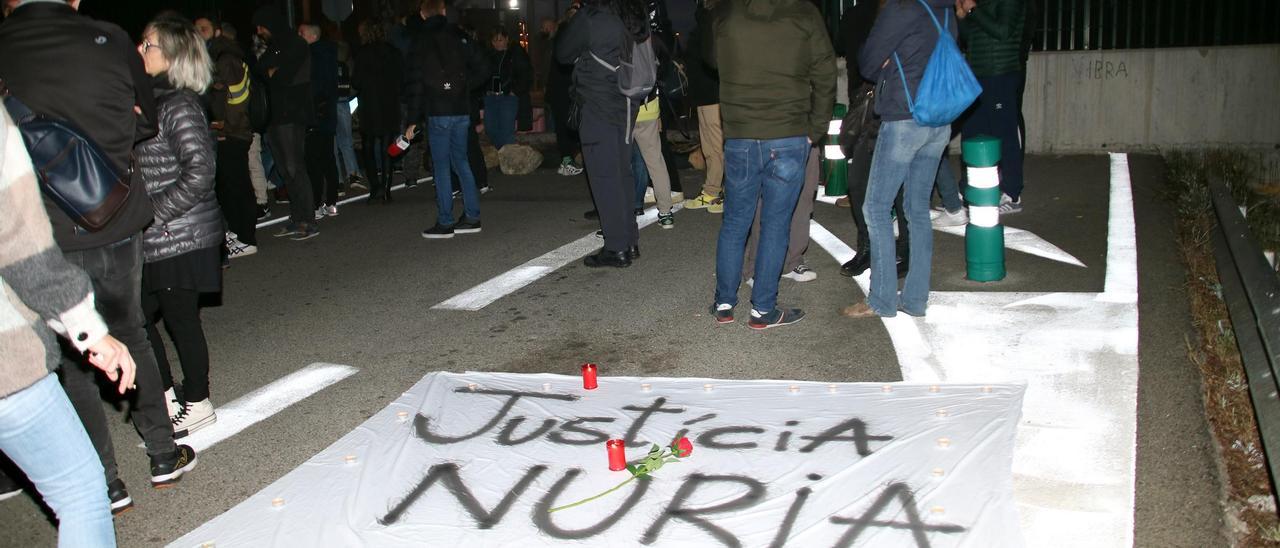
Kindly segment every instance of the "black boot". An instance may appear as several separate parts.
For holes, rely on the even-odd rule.
[[[637,243],[628,247],[626,254],[629,259],[634,261],[640,257],[640,250]]]
[[[840,274],[847,277],[851,277],[859,275],[866,271],[870,265],[870,255],[868,247],[860,245],[853,259],[843,264],[840,269]]]
[[[383,202],[386,203],[393,201],[392,196],[392,189],[393,173],[389,171],[383,174],[384,179],[382,184],[383,188],[383,192],[381,196]]]
[[[371,173],[372,177],[368,179],[369,193],[366,202],[368,204],[374,204],[380,199],[383,191],[382,183],[383,179],[381,171],[375,171]]]
[[[584,260],[584,265],[591,268],[604,267],[610,267],[625,268],[631,266],[632,262],[627,251],[610,251],[606,249],[602,249],[598,254],[587,256]]]

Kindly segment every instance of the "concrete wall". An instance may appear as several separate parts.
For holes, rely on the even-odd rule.
[[[1029,152],[1057,152],[1170,148],[1228,145],[1271,148],[1280,145],[1280,45],[1230,47],[1035,53],[1029,61],[1023,111],[1027,126],[1027,144]]]

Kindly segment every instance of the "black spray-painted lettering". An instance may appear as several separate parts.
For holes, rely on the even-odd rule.
[[[851,547],[861,534],[871,527],[885,527],[910,530],[918,548],[927,548],[931,546],[926,533],[935,532],[950,534],[965,532],[965,527],[952,524],[925,524],[921,518],[913,492],[906,483],[891,483],[886,488],[865,512],[856,518],[830,517],[831,522],[837,524],[847,524],[852,526],[837,540],[834,547]],[[889,505],[896,497],[906,513],[907,522],[875,520]]]
[[[673,407],[671,408],[663,407],[667,401],[665,397],[657,397],[651,405],[645,407],[633,406],[626,406],[622,409],[629,411],[639,411],[640,414],[627,431],[624,437],[626,447],[638,447],[648,445],[647,442],[638,441],[636,438],[639,432],[650,417],[655,413],[665,413],[678,414],[686,412],[686,408]],[[657,443],[660,445],[667,445],[671,440],[663,440]]]
[[[697,437],[695,445],[711,449],[727,450],[744,449],[753,449],[759,446],[756,442],[725,443],[717,440],[718,437],[724,435],[748,433],[753,434],[760,434],[766,431],[762,428],[749,426],[728,426],[708,430]]]
[[[609,439],[609,435],[605,432],[579,426],[584,423],[611,423],[617,420],[613,417],[580,417],[564,424],[559,429],[548,436],[549,441],[556,443],[571,445],[592,445],[605,443]],[[573,439],[565,437],[564,433],[573,433],[588,436],[588,438]]]
[[[555,426],[557,421],[554,419],[544,419],[542,425],[523,437],[515,437],[515,430],[527,419],[523,416],[511,418],[500,432],[497,441],[498,444],[504,446],[512,446],[524,443],[538,438],[545,434]]]
[[[881,441],[888,442],[894,438],[890,435],[868,435],[865,423],[859,419],[849,419],[830,428],[815,436],[800,436],[805,440],[811,440],[811,442],[800,449],[800,452],[805,453],[811,452],[826,443],[841,441],[850,441],[854,443],[859,456],[869,456],[872,452],[869,446],[869,441]],[[849,435],[840,435],[848,431]]]
[[[635,487],[625,500],[608,516],[591,526],[579,529],[566,529],[556,525],[549,510],[554,507],[557,500],[583,470],[574,468],[565,473],[535,505],[531,514],[534,525],[542,532],[556,539],[579,540],[589,538],[607,530],[617,523],[636,507],[649,488],[652,478],[645,477],[634,480]]]
[[[812,489],[808,487],[800,488],[796,493],[796,498],[791,505],[788,510],[781,525],[778,529],[773,540],[770,544],[770,548],[780,548],[785,545],[786,541],[804,503],[812,492]]]
[[[552,394],[507,390],[498,390],[459,388],[454,391],[461,394],[493,395],[508,396],[507,400],[499,410],[487,423],[472,433],[459,436],[450,436],[433,432],[430,428],[430,418],[420,413],[415,418],[415,427],[418,437],[429,443],[440,444],[452,444],[475,438],[488,432],[502,420],[510,411],[521,397],[549,399],[564,401],[575,401],[579,399],[577,395],[561,394]]]
[[[432,466],[423,479],[405,498],[398,503],[383,517],[378,520],[381,525],[388,526],[395,524],[414,503],[425,494],[437,480],[442,481],[447,489],[477,523],[479,529],[488,529],[499,523],[515,502],[529,487],[538,476],[549,467],[542,465],[537,465],[528,469],[525,474],[492,510],[487,510],[467,487],[460,476],[458,464],[447,462]]]
[[[753,506],[764,499],[767,490],[762,482],[749,477],[730,475],[705,475],[696,473],[690,475],[681,486],[672,499],[661,516],[645,531],[641,538],[641,543],[648,545],[656,541],[665,525],[672,520],[681,520],[693,525],[712,536],[726,546],[733,548],[739,548],[742,544],[734,534],[699,516],[734,511]],[[711,506],[700,508],[687,508],[683,506],[702,485],[714,483],[737,483],[745,486],[747,490],[737,498]]]

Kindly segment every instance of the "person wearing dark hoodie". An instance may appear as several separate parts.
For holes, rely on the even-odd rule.
[[[275,235],[301,241],[320,235],[315,220],[315,201],[306,167],[304,148],[307,126],[313,123],[314,111],[310,85],[311,73],[310,51],[306,42],[291,29],[289,24],[276,7],[269,5],[257,9],[252,18],[257,34],[267,45],[266,51],[259,57],[256,69],[266,81],[270,98],[270,120],[267,128],[276,169],[283,176],[289,198],[290,212],[289,223]]]
[[[716,294],[710,311],[718,323],[733,323],[748,236],[759,203],[760,231],[754,271],[749,328],[760,330],[795,323],[805,317],[802,309],[777,307],[777,291],[790,236],[791,219],[804,184],[806,164],[812,149],[826,132],[835,99],[836,79],[835,55],[819,11],[807,0],[726,0],[715,7],[712,37],[704,46],[706,59],[719,74],[726,172],[724,211],[716,249]]]
[[[213,36],[207,43],[210,57],[213,63],[213,78],[209,92],[211,123],[217,139],[217,164],[215,192],[228,227],[227,246],[231,259],[253,255],[257,250],[256,227],[258,211],[249,169],[249,153],[254,134],[248,118],[248,102],[250,90],[250,78],[243,51],[234,38],[226,35],[221,27],[211,25]]]
[[[579,130],[592,193],[598,212],[604,239],[603,249],[597,254],[587,256],[583,263],[589,267],[627,267],[639,256],[638,241],[639,233],[632,207],[635,199],[634,176],[631,171],[632,148],[628,134],[633,126],[640,104],[630,101],[619,90],[616,73],[593,58],[597,57],[617,67],[629,39],[633,45],[642,42],[650,35],[643,0],[588,0],[567,25],[556,45],[555,57],[560,63],[574,63],[573,82],[581,110]]]
[[[484,103],[486,133],[494,147],[500,149],[505,145],[514,143],[517,129],[529,129],[524,107],[530,104],[528,97],[532,86],[532,68],[528,55],[518,43],[512,44],[509,35],[504,29],[497,28],[490,39],[491,48],[489,52],[490,79],[485,90]],[[523,126],[517,121],[521,118],[525,118]]]
[[[571,87],[573,65],[559,62],[555,57],[554,52],[555,47],[560,41],[568,22],[579,9],[576,4],[570,6],[555,27],[555,31],[550,36],[552,54],[548,56],[548,61],[545,100],[550,109],[556,137],[557,149],[561,157],[558,173],[563,176],[575,176],[583,173],[583,168],[575,162],[575,156],[582,150],[576,129],[570,127],[568,116],[572,104]]]
[[[871,288],[866,300],[843,308],[841,314],[848,317],[894,317],[900,310],[912,316],[925,316],[931,273],[932,233],[929,211],[930,198],[943,151],[950,136],[950,127],[923,127],[912,118],[908,95],[915,97],[926,66],[940,37],[939,28],[946,19],[945,29],[954,37],[958,25],[955,21],[954,0],[889,0],[882,8],[867,40],[859,52],[858,62],[862,76],[877,86],[875,110],[882,120],[873,156],[866,197],[862,205],[871,244]],[[910,231],[907,276],[900,296],[890,212],[899,189],[903,189],[903,204]]]
[[[367,203],[391,202],[392,159],[388,153],[388,148],[401,130],[401,90],[403,79],[403,61],[399,50],[386,40],[384,26],[370,19],[358,24],[358,32],[361,42],[356,55],[352,82],[357,94],[359,105],[356,113],[360,121],[361,145],[370,184],[370,191]]]
[[[320,26],[312,24],[299,25],[299,34],[308,44],[311,56],[311,91],[315,113],[314,123],[308,129],[304,146],[309,180],[311,180],[314,198],[317,204],[316,219],[326,216],[337,216],[338,187],[339,183],[335,150],[335,139],[337,128],[338,82],[338,51],[335,43],[322,37]]]
[[[472,91],[484,85],[489,71],[488,64],[467,36],[447,20],[444,0],[427,0],[421,5],[425,19],[422,32],[415,37],[406,73],[408,101],[408,126],[404,134],[406,139],[411,138],[425,117],[433,164],[438,217],[435,224],[421,233],[424,238],[433,239],[451,238],[455,233],[477,233],[481,231],[479,192],[468,158],[467,133],[471,131],[470,96]],[[453,210],[453,174],[457,174],[464,207],[464,215],[455,221]]]

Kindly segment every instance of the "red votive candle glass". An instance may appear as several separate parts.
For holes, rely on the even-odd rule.
[[[597,365],[592,363],[582,364],[582,376],[584,389],[590,390],[598,388],[597,377]]]
[[[611,439],[606,442],[609,468],[612,471],[620,471],[626,469],[626,461],[624,440],[618,439]]]

